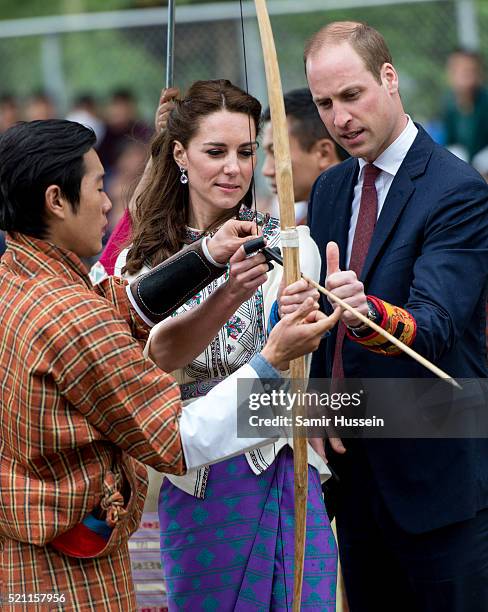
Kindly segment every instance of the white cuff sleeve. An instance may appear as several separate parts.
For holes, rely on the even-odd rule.
[[[187,470],[214,463],[265,445],[272,442],[277,438],[237,438],[237,424],[238,396],[237,382],[240,378],[240,385],[249,384],[249,394],[259,377],[254,368],[247,364],[217,385],[206,395],[183,407],[180,423],[180,432]],[[239,396],[244,396],[243,389],[239,388]]]
[[[203,238],[202,243],[202,250],[205,256],[209,262],[213,265],[218,268],[226,268],[228,264],[222,264],[215,261],[211,255],[209,250],[208,247],[207,242],[209,238],[208,236],[207,236]]]

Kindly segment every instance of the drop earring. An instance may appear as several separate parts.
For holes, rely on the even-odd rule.
[[[186,169],[183,167],[181,167],[179,168],[181,173],[180,178],[180,182],[183,184],[187,184],[189,179],[186,173]]]

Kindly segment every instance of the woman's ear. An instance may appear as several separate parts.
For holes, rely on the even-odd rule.
[[[47,216],[56,217],[59,219],[64,219],[66,210],[66,199],[62,195],[60,188],[56,185],[51,185],[46,189],[45,196],[45,209]]]
[[[179,167],[187,168],[188,163],[187,160],[186,151],[183,145],[179,141],[175,140],[173,144],[173,156],[175,161]]]

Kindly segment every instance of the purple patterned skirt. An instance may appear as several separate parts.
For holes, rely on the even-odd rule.
[[[274,611],[291,610],[293,595],[294,525],[293,454],[291,448],[287,446],[280,451],[272,465],[258,477],[252,473],[244,455],[211,466],[204,500],[198,499],[180,490],[165,479],[159,496],[159,511],[161,535],[161,553],[170,610],[231,612]],[[335,541],[324,507],[319,477],[316,469],[309,466],[309,489],[307,509],[307,530],[302,602],[301,609],[328,612],[335,612],[337,553]]]

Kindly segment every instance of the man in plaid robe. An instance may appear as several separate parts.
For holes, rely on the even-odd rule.
[[[95,134],[76,123],[55,120],[18,124],[0,138],[0,227],[8,232],[8,246],[0,264],[0,287],[3,305],[0,320],[0,609],[134,610],[135,606],[127,542],[140,520],[146,489],[146,471],[140,461],[160,471],[178,474],[270,441],[266,439],[252,441],[235,438],[236,380],[228,379],[182,413],[179,391],[175,381],[142,354],[149,331],[141,285],[129,292],[124,281],[111,277],[94,287],[79,257],[91,257],[99,251],[111,204],[103,190],[103,169],[94,148]],[[240,370],[240,376],[280,378],[276,367],[285,367],[288,360],[317,347],[320,337],[332,324],[310,306],[277,326],[263,352]],[[243,243],[235,226],[222,229],[197,257],[224,262]],[[246,266],[256,268],[257,279],[267,267],[261,254]],[[160,275],[167,300],[170,262]],[[297,325],[309,312],[308,325]],[[158,342],[158,335],[153,333],[152,343]]]

